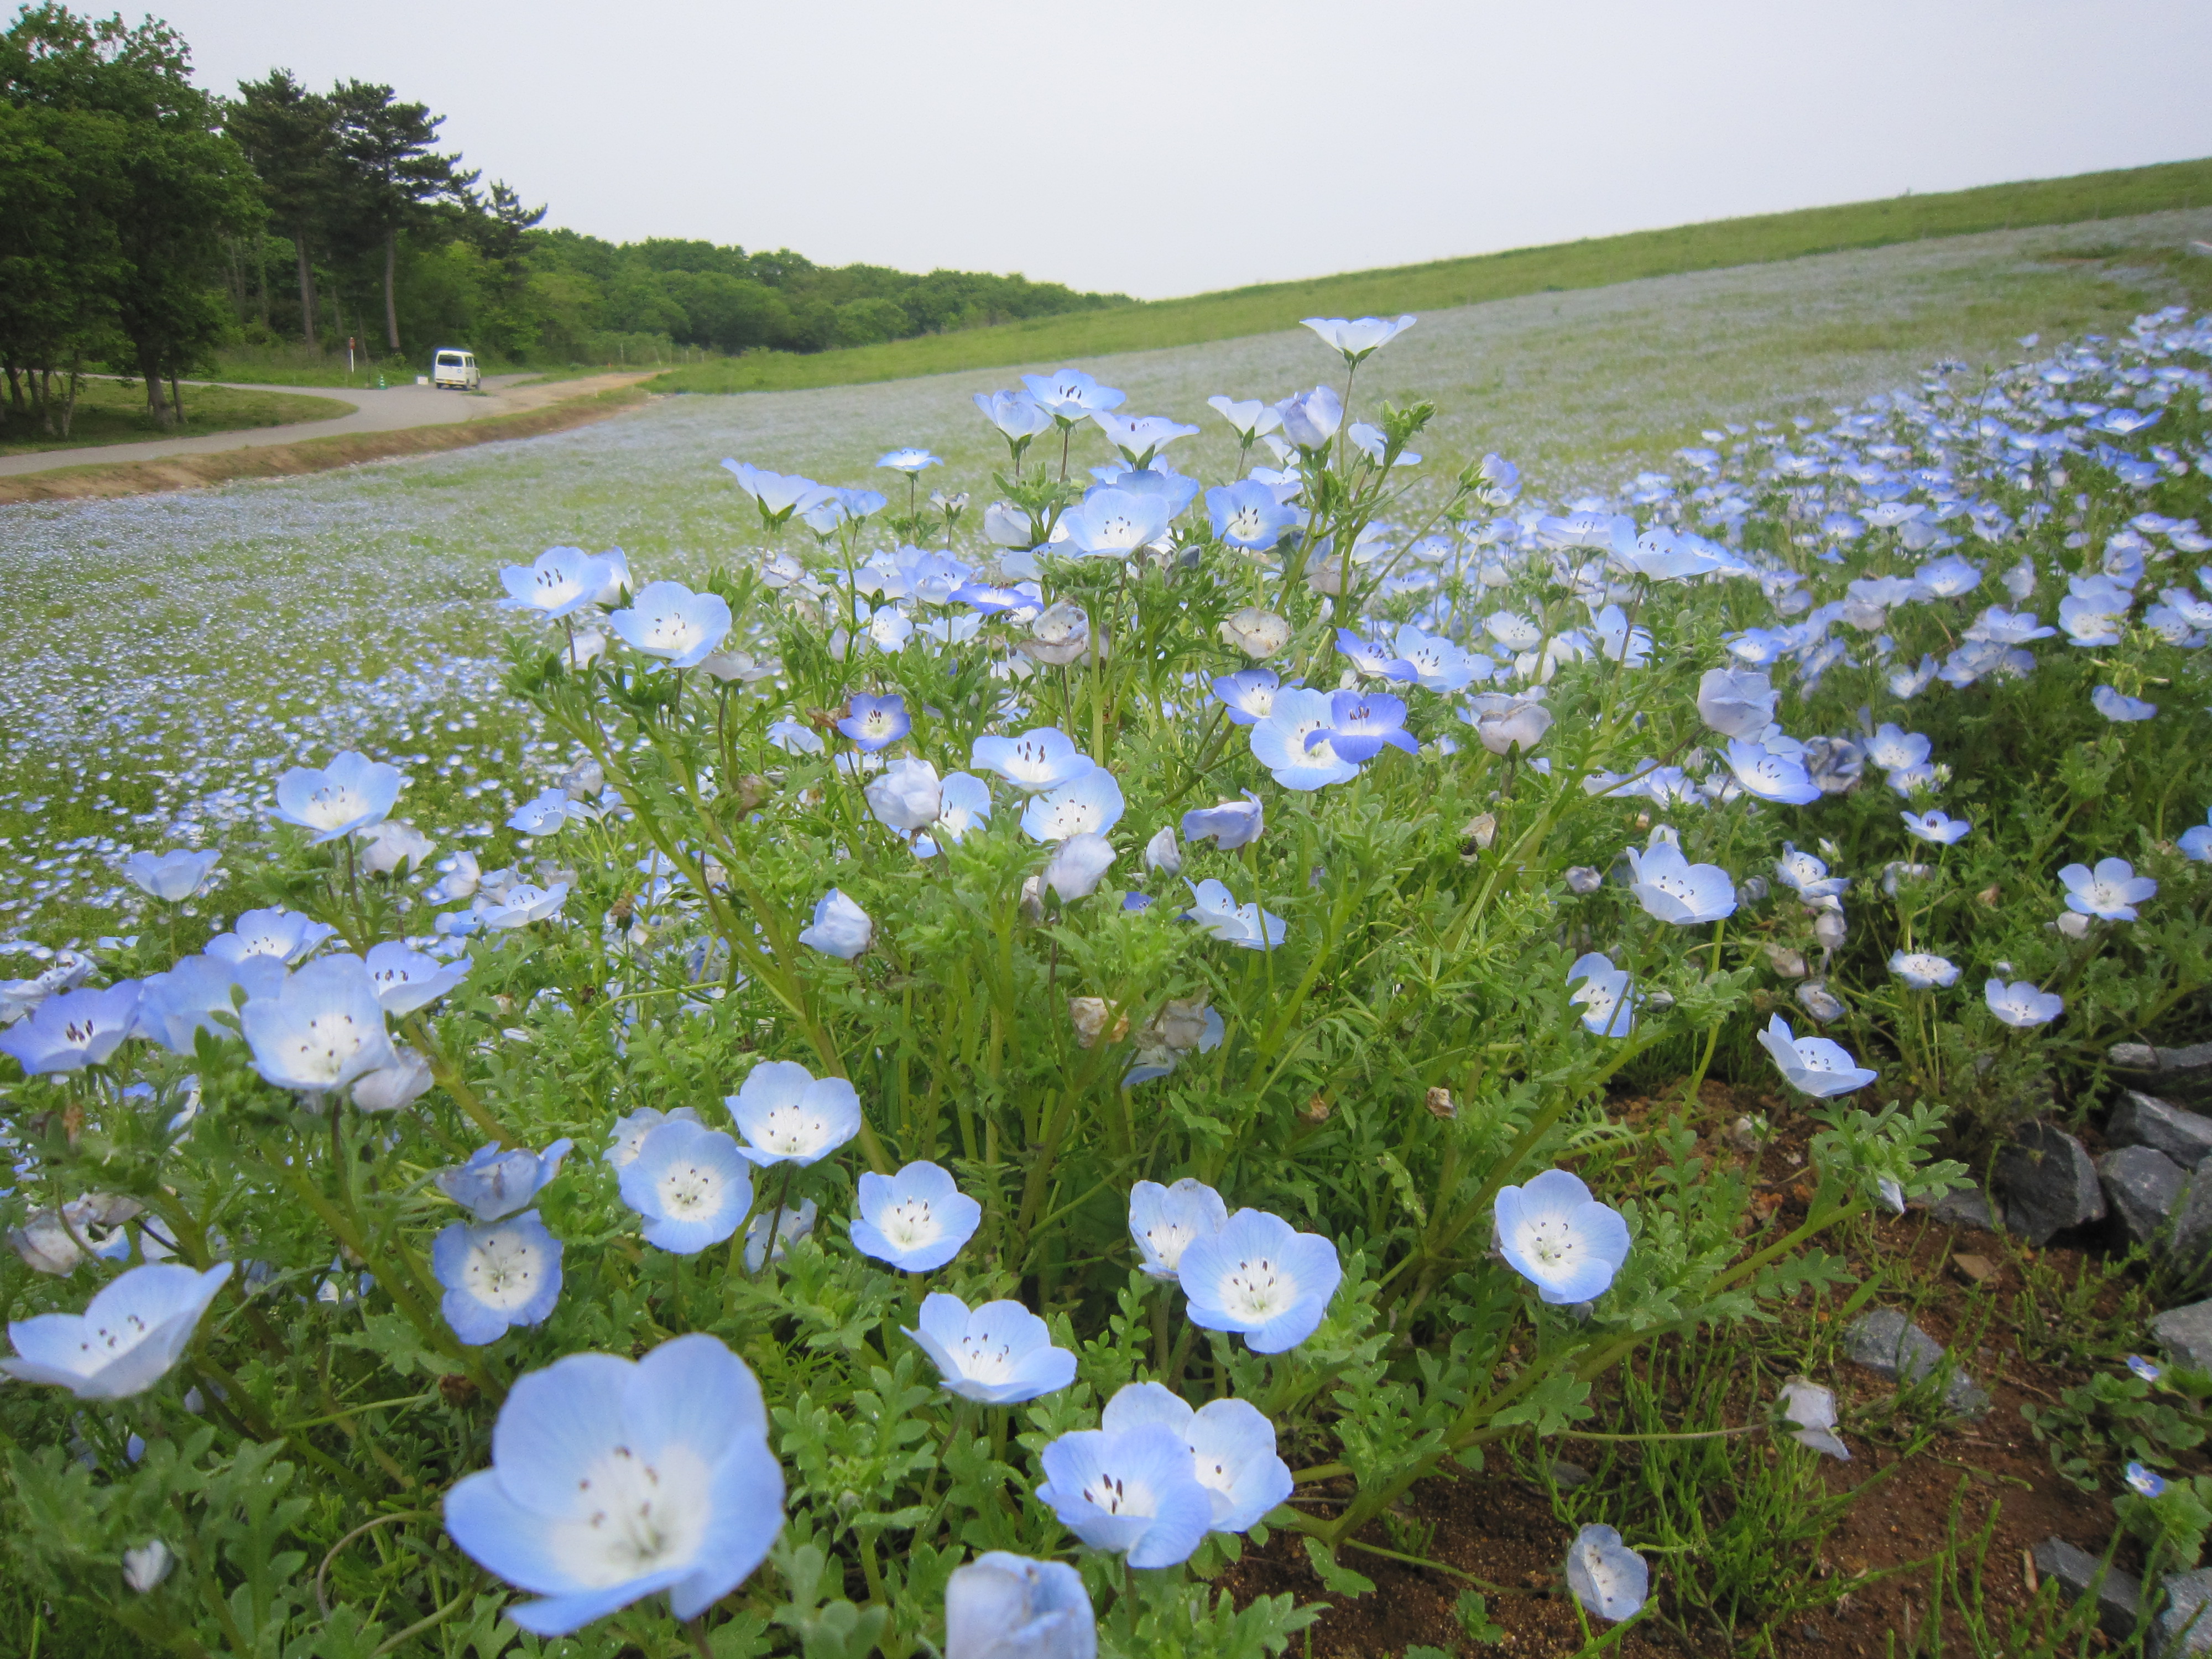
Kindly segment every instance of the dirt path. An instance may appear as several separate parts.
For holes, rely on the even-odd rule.
[[[334,418],[201,435],[48,451],[0,459],[0,477],[91,465],[121,465],[242,449],[294,445],[307,440],[465,423],[518,414],[639,384],[659,371],[610,373],[585,379],[534,385],[515,385],[532,378],[526,374],[491,377],[477,395],[410,385],[383,389],[256,386],[243,389],[335,398],[355,405],[353,413]]]

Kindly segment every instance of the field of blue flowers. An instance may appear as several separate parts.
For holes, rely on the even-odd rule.
[[[1425,456],[1434,409],[1364,397],[1362,371],[1416,319],[1316,319],[1310,388],[1154,416],[1073,368],[974,398],[1003,462],[970,473],[902,447],[860,489],[724,462],[749,545],[688,583],[610,550],[558,545],[437,606],[439,627],[502,606],[523,620],[498,689],[528,799],[506,796],[457,843],[410,819],[425,717],[459,732],[495,690],[429,659],[296,714],[298,745],[270,793],[198,793],[174,849],[115,856],[108,902],[142,893],[137,931],[67,950],[23,940],[0,993],[11,1160],[1,1603],[26,1652],[264,1656],[1222,1656],[1305,1652],[1381,1561],[1433,1567],[1410,1496],[1488,1463],[1538,1470],[1560,1522],[1544,1584],[1464,1580],[1449,1646],[1515,1651],[1504,1600],[1546,1596],[1565,1652],[1771,1652],[1784,1623],[1861,1588],[1776,1514],[1822,1515],[1855,1440],[1891,1469],[1977,1408],[1954,1368],[1863,1416],[1826,1335],[1791,1366],[1729,1344],[1862,1315],[1881,1286],[1855,1268],[1880,1218],[1995,1198],[2014,1232],[2092,1243],[2086,1212],[2034,1234],[2020,1149],[2047,1151],[2212,1024],[2212,324],[2170,309],[1985,374],[1957,364],[1833,416],[1721,427],[1609,495],[1533,501],[1510,459]],[[2142,1597],[2122,1630],[2051,1592],[1895,1652],[2197,1651],[2185,1589],[2212,1523],[2201,1458],[2208,1347],[2107,1364],[2033,1424],[2053,1471],[2101,1500]],[[2203,1292],[2180,1186],[2109,1271],[2177,1305]],[[1594,1444],[1641,1456],[1627,1480],[1563,1486],[1554,1452]],[[1290,1541],[1320,1597],[1224,1589]],[[1224,483],[1177,471],[1200,421],[1234,437]],[[57,677],[49,706],[94,744],[111,709]],[[274,852],[234,859],[224,833],[249,823]]]

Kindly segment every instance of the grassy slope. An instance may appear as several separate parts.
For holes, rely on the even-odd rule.
[[[337,417],[351,413],[355,405],[337,399],[236,390],[222,387],[186,386],[182,393],[185,417],[180,428],[163,431],[148,411],[140,383],[95,377],[83,383],[69,436],[46,436],[30,418],[15,419],[0,405],[0,456],[145,441],[175,435],[198,435]]]
[[[1812,254],[1992,230],[2066,223],[2212,204],[2212,158],[2130,169],[1742,218],[1299,282],[1272,284],[817,354],[757,353],[669,371],[650,384],[654,391],[721,392],[782,390],[891,380],[987,367],[1044,362],[1199,343],[1274,331],[1295,317],[1429,311],[1523,295],[1593,288],[1641,278],[1790,259]]]

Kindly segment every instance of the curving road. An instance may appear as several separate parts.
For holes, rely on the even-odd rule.
[[[319,437],[456,423],[509,414],[638,383],[659,370],[606,374],[579,380],[522,386],[535,378],[526,373],[487,377],[480,393],[471,394],[410,385],[382,389],[240,386],[238,389],[322,397],[353,404],[353,413],[333,418],[201,435],[55,450],[0,458],[0,477],[96,464],[116,464],[284,444]]]

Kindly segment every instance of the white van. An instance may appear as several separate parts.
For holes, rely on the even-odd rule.
[[[434,387],[475,391],[480,388],[481,374],[472,353],[461,349],[441,349],[435,352],[431,382]]]

